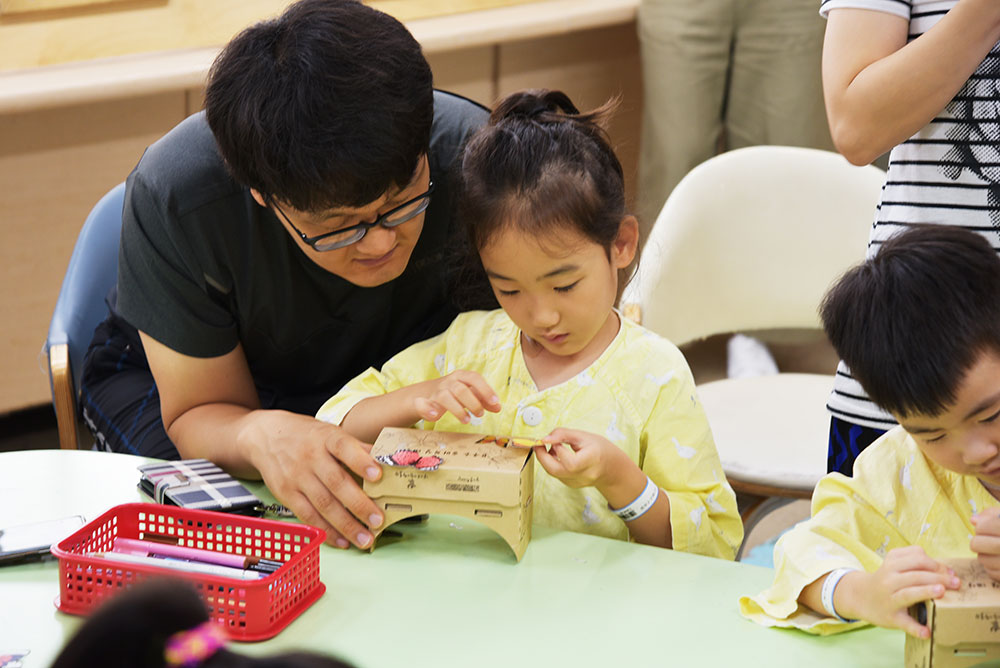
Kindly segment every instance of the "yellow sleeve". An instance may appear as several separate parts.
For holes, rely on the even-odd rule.
[[[796,526],[780,538],[774,549],[776,575],[772,586],[756,596],[740,598],[740,610],[744,616],[765,626],[794,627],[819,635],[827,635],[862,626],[864,622],[846,623],[813,611],[797,603],[802,590],[821,576],[835,569],[845,567],[873,571],[878,569],[887,551],[912,544],[893,522],[897,510],[891,481],[886,478],[885,458],[864,458],[863,454],[856,466],[854,479],[836,473],[829,474],[820,481],[813,495],[811,519]]]
[[[442,334],[410,346],[388,360],[380,370],[369,368],[350,381],[320,407],[316,415],[320,420],[339,425],[350,410],[363,399],[383,395],[406,386],[445,375],[451,371],[446,356],[448,336],[459,324],[457,320]]]
[[[696,395],[694,381],[682,357],[675,367],[672,379],[662,386],[640,437],[640,468],[669,496],[672,549],[733,560],[743,537],[743,525],[737,509],[735,495],[724,474],[705,413]]]

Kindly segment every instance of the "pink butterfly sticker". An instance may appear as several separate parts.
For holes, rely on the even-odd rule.
[[[380,455],[376,456],[377,462],[391,466],[402,467],[413,466],[419,470],[430,471],[436,470],[439,467],[443,460],[439,457],[432,455],[421,456],[419,452],[409,449],[401,448],[391,455]]]

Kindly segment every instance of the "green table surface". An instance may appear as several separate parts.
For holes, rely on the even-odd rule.
[[[828,666],[894,666],[903,664],[903,633],[871,628],[822,639],[795,631],[762,628],[738,616],[737,598],[768,586],[773,570],[537,526],[521,564],[500,537],[467,518],[435,516],[421,525],[397,525],[403,536],[381,542],[373,553],[321,547],[321,577],[327,592],[279,635],[264,643],[237,643],[234,649],[257,655],[291,648],[323,651],[351,661],[359,668],[560,666],[611,668],[623,661],[640,666],[755,666],[809,668]],[[90,520],[115,504],[147,500],[136,488],[140,458],[105,453],[55,450],[0,453],[0,527],[76,514]],[[56,611],[53,603],[58,594],[57,563],[49,562],[0,567],[0,652],[28,648],[25,667],[47,666],[82,619]],[[250,486],[263,498],[272,499],[260,483]]]

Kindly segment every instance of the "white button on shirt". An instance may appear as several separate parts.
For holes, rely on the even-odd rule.
[[[541,410],[535,406],[529,406],[522,411],[522,419],[526,425],[534,427],[538,425],[542,422],[543,416]]]

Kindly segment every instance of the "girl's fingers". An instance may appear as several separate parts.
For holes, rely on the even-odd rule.
[[[554,457],[567,471],[571,471],[575,469],[577,458],[577,452],[571,444],[559,443],[553,445],[549,451],[550,456]]]
[[[458,403],[468,412],[481,417],[485,412],[479,399],[469,386],[463,383],[457,383],[447,389]]]
[[[996,573],[1000,573],[1000,555],[989,555],[981,553],[977,555],[977,560],[990,575],[996,580]]]
[[[900,548],[890,551],[891,558],[892,569],[898,572],[912,571],[916,570],[938,572],[948,572],[947,567],[927,555],[922,548],[915,546],[909,546],[904,548]]]
[[[444,390],[453,393],[474,415],[481,416],[484,411],[497,412],[502,408],[499,398],[494,390],[479,373],[465,370],[459,370],[451,374]]]
[[[944,588],[957,589],[960,584],[957,577],[946,572],[929,571],[921,570],[914,570],[900,573],[895,575],[890,586],[898,592],[905,591],[915,587],[922,587],[938,585]]]
[[[926,626],[922,625],[907,612],[909,611],[905,609],[900,611],[894,616],[894,620],[899,628],[914,638],[923,639],[930,638],[930,631]]]
[[[445,410],[441,405],[429,399],[420,397],[414,401],[414,406],[418,414],[423,420],[436,421],[444,414]]]
[[[471,390],[476,396],[482,407],[491,412],[499,412],[502,407],[498,396],[491,386],[478,374],[472,373],[470,378],[466,381]]]
[[[464,424],[469,422],[469,414],[465,407],[449,392],[443,391],[436,394],[434,399],[444,410],[453,414],[458,420]]]
[[[985,535],[977,533],[970,541],[970,549],[980,555],[1000,555],[1000,536],[989,535]]]
[[[556,443],[571,442],[571,437],[575,432],[571,430],[563,428],[557,428],[548,435],[543,438],[544,441],[552,443]]]
[[[533,446],[537,462],[553,477],[560,478],[565,477],[566,473],[565,469],[562,465],[550,452],[546,451],[545,446]]]
[[[997,508],[990,508],[975,514],[971,518],[971,523],[979,530],[983,530],[989,533],[1000,533],[1000,513]]]
[[[905,612],[913,605],[943,596],[945,592],[944,586],[937,584],[911,587],[897,591],[891,596],[891,605],[899,611]]]
[[[558,428],[542,439],[545,442],[555,444],[566,444],[574,451],[582,447],[588,434],[577,430]]]

